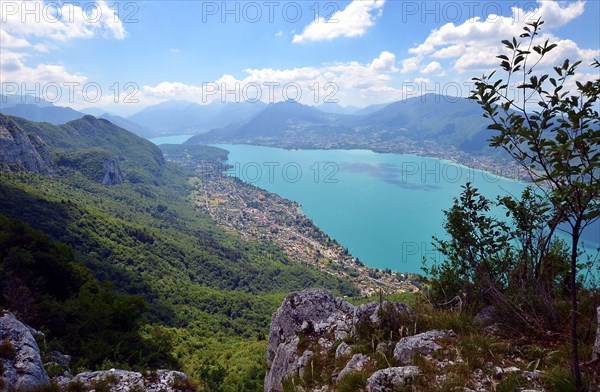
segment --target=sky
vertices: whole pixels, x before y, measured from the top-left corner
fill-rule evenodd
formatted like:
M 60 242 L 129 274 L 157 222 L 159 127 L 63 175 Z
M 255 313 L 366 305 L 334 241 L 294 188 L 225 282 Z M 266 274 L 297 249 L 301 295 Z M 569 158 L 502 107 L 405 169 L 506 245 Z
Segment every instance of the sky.
M 411 1 L 389 0 L 315 1 L 78 1 L 0 1 L 0 94 L 35 94 L 58 105 L 76 108 L 100 107 L 120 115 L 131 114 L 146 106 L 170 100 L 185 100 L 205 104 L 216 102 L 296 100 L 306 104 L 336 103 L 361 107 L 433 93 L 455 96 L 468 96 L 472 79 L 497 68 L 499 61 L 496 56 L 505 52 L 501 40 L 519 36 L 526 22 L 542 18 L 545 22 L 536 42 L 548 40 L 559 45 L 537 67 L 542 73 L 567 58 L 583 60 L 577 79 L 598 78 L 599 70 L 589 67 L 595 58 L 600 58 L 600 1 Z

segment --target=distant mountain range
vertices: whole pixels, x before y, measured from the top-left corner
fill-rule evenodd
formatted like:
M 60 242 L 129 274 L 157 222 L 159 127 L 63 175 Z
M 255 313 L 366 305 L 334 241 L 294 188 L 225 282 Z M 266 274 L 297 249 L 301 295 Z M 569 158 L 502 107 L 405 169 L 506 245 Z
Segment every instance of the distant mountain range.
M 291 102 L 281 102 L 272 104 L 246 122 L 231 125 L 192 137 L 185 143 L 192 144 L 221 143 L 246 143 L 291 148 L 353 148 L 370 149 L 383 152 L 418 153 L 439 156 L 456 153 L 495 155 L 493 150 L 488 147 L 487 142 L 489 132 L 485 121 L 477 104 L 467 99 L 430 94 L 384 105 L 374 105 L 358 111 L 364 114 L 343 114 L 327 113 L 314 107 Z
M 16 106 L 22 104 L 32 104 L 36 105 L 40 107 L 49 107 L 54 105 L 52 103 L 39 97 L 32 95 L 24 95 L 10 94 L 6 95 L 0 94 L 0 110 L 10 107 Z
M 84 111 L 146 138 L 179 134 L 197 134 L 188 140 L 187 144 L 226 143 L 246 143 L 291 148 L 318 148 L 369 149 L 382 152 L 409 153 L 451 158 L 457 154 L 496 155 L 488 146 L 489 130 L 478 105 L 468 99 L 430 94 L 386 104 L 374 104 L 361 109 L 354 107 L 343 107 L 336 103 L 309 106 L 293 102 L 280 102 L 267 105 L 261 102 L 223 103 L 219 102 L 203 105 L 187 101 L 169 101 L 150 106 L 127 118 L 104 112 L 99 108 L 89 108 Z M 0 112 L 38 122 L 45 122 L 58 125 L 81 118 L 86 114 L 70 108 L 55 106 L 51 103 L 32 96 L 10 96 L 0 96 L 2 104 Z
M 157 135 L 165 135 L 177 133 L 194 133 L 205 132 L 218 127 L 223 127 L 233 123 L 246 121 L 266 107 L 263 102 L 251 103 L 246 102 L 234 103 L 215 103 L 204 105 L 186 101 L 168 101 L 147 107 L 127 119 L 151 130 Z
M 47 122 L 55 125 L 59 125 L 83 117 L 84 114 L 68 107 L 48 106 L 39 106 L 36 104 L 17 104 L 13 106 L 3 106 L 0 110 L 1 113 L 26 118 L 32 121 L 41 122 Z

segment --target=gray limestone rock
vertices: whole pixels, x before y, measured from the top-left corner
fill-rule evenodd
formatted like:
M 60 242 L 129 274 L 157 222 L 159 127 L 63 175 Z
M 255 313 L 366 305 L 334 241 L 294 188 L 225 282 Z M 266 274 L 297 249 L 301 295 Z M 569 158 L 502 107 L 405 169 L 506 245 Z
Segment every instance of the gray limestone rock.
M 336 348 L 335 358 L 338 358 L 342 356 L 349 355 L 351 354 L 351 348 L 347 343 L 343 342 Z
M 24 390 L 36 388 L 51 383 L 46 373 L 41 360 L 39 348 L 30 328 L 17 320 L 13 314 L 9 313 L 4 313 L 0 318 L 0 344 L 4 345 L 3 355 L 0 359 L 4 370 L 1 376 L 5 382 L 5 386 L 7 390 L 19 389 Z
M 133 389 L 142 390 L 150 392 L 160 392 L 158 391 L 172 392 L 184 390 L 180 384 L 188 378 L 184 373 L 170 370 L 158 370 L 155 374 L 147 375 L 143 375 L 138 372 L 112 369 L 107 371 L 84 372 L 76 375 L 69 383 L 80 383 L 87 387 L 93 386 L 96 382 L 109 381 L 110 388 L 111 392 L 127 392 Z
M 443 330 L 433 330 L 415 335 L 402 338 L 396 345 L 394 352 L 394 358 L 402 364 L 411 364 L 415 353 L 426 355 L 438 350 L 442 347 L 434 341 L 437 339 L 454 335 L 453 331 Z
M 411 380 L 419 376 L 420 372 L 418 367 L 414 366 L 406 366 L 404 367 L 392 367 L 380 370 L 374 373 L 367 379 L 367 392 L 386 392 L 395 390 L 395 388 L 399 388 L 407 384 L 407 381 Z
M 29 137 L 24 130 L 6 116 L 0 114 L 0 170 L 17 171 L 29 171 L 44 174 L 51 174 L 48 149 L 40 138 L 36 136 Z
M 336 380 L 338 382 L 348 374 L 354 372 L 363 370 L 367 366 L 371 360 L 369 357 L 363 354 L 355 354 L 348 362 L 342 370 L 338 374 Z
M 328 290 L 310 289 L 289 295 L 278 310 L 274 313 L 270 328 L 267 347 L 267 361 L 269 369 L 265 377 L 265 391 L 269 392 L 282 391 L 282 380 L 298 373 L 299 369 L 298 358 L 298 352 L 299 334 L 318 336 L 332 343 L 340 336 L 344 336 L 352 329 L 352 318 L 355 307 L 339 298 L 335 298 Z

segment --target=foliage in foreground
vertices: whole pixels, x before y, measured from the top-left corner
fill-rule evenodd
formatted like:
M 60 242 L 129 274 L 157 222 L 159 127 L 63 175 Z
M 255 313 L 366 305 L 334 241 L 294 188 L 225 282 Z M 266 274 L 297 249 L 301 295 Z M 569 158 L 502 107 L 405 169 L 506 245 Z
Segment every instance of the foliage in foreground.
M 535 42 L 544 21 L 539 20 L 527 23 L 521 38 L 502 41 L 508 54 L 499 54 L 500 66 L 507 74 L 506 79 L 494 79 L 495 72 L 476 79 L 471 98 L 477 100 L 491 124 L 490 146 L 503 149 L 526 171 L 538 191 L 527 190 L 519 201 L 508 197 L 498 201 L 512 218 L 512 227 L 487 215 L 491 203 L 468 184 L 460 197 L 446 213 L 445 228 L 451 239 L 447 241 L 436 240 L 437 248 L 447 259 L 429 270 L 434 278 L 434 298 L 454 297 L 467 304 L 493 304 L 498 316 L 518 332 L 531 336 L 549 333 L 564 335 L 570 328 L 571 364 L 572 375 L 577 391 L 584 388 L 580 368 L 579 348 L 581 341 L 580 315 L 587 317 L 579 302 L 591 292 L 582 286 L 580 271 L 591 267 L 596 260 L 581 253 L 580 239 L 583 230 L 600 218 L 600 118 L 597 107 L 600 90 L 600 79 L 587 82 L 575 81 L 573 91 L 566 91 L 582 61 L 571 63 L 568 59 L 554 69 L 554 75 L 539 73 L 536 67 L 557 44 Z M 570 239 L 569 247 L 554 238 L 555 231 L 566 229 Z M 570 324 L 569 329 L 558 313 L 570 301 Z M 512 77 L 520 78 L 515 97 L 510 96 Z M 600 69 L 600 63 L 596 61 L 592 66 Z

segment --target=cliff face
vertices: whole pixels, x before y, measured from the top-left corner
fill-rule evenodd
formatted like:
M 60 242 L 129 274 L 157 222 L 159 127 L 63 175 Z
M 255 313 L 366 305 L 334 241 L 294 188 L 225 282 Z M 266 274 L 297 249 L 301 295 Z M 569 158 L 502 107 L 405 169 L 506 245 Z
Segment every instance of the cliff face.
M 113 159 L 108 160 L 104 160 L 104 168 L 106 171 L 104 178 L 102 182 L 103 185 L 118 185 L 124 183 L 125 177 L 119 166 L 117 160 Z
M 19 171 L 29 171 L 44 174 L 50 174 L 51 170 L 50 155 L 47 147 L 43 141 L 37 136 L 33 136 L 29 137 L 20 127 L 4 115 L 0 114 L 0 170 Z

